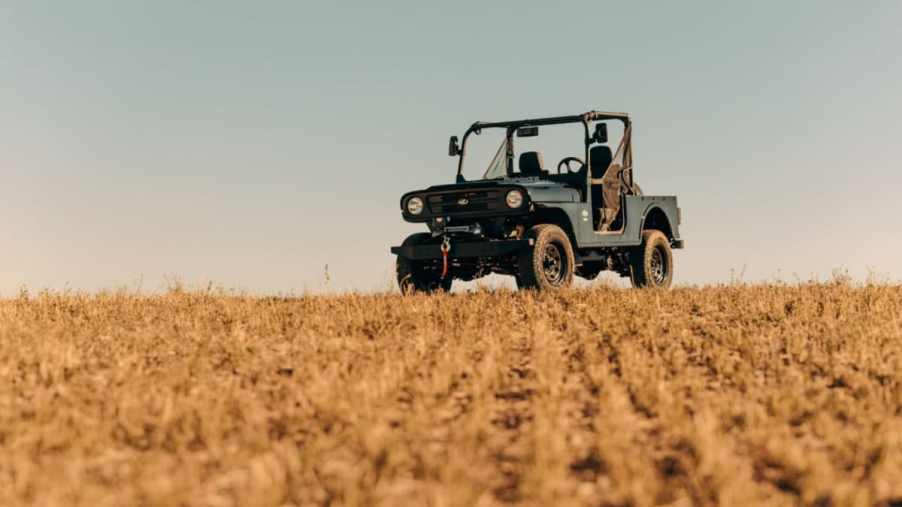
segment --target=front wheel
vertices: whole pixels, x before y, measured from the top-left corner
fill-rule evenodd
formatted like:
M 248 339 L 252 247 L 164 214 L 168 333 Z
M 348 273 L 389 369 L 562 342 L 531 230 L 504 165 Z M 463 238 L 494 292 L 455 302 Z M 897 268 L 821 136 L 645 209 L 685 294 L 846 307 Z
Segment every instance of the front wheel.
M 396 262 L 396 272 L 398 285 L 402 294 L 409 294 L 417 292 L 431 293 L 440 289 L 446 292 L 450 291 L 453 279 L 449 276 L 443 279 L 437 271 L 423 261 L 416 261 L 398 256 Z M 432 238 L 429 233 L 416 233 L 405 239 L 401 246 L 409 246 L 424 243 Z
M 672 282 L 673 270 L 673 256 L 670 243 L 664 233 L 658 230 L 650 229 L 642 232 L 642 243 L 629 253 L 630 267 L 630 278 L 633 287 L 638 288 L 648 287 L 653 288 L 669 288 Z
M 518 272 L 516 279 L 518 287 L 522 289 L 535 289 L 540 290 L 567 287 L 572 283 L 575 266 L 575 259 L 571 242 L 568 236 L 560 227 L 550 224 L 540 224 L 531 228 L 526 237 L 533 240 L 533 245 L 523 251 L 520 255 Z

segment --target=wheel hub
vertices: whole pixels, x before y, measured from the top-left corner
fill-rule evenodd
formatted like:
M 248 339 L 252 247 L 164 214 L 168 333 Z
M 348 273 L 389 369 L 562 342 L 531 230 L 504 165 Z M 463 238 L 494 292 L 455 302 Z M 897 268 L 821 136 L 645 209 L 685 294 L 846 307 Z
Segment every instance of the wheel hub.
M 650 259 L 651 277 L 654 281 L 656 285 L 662 285 L 666 277 L 666 265 L 664 261 L 664 256 L 659 248 L 655 248 Z
M 555 244 L 550 244 L 545 247 L 543 254 L 543 271 L 547 281 L 555 284 L 560 282 L 563 275 L 564 269 L 563 262 L 560 250 Z

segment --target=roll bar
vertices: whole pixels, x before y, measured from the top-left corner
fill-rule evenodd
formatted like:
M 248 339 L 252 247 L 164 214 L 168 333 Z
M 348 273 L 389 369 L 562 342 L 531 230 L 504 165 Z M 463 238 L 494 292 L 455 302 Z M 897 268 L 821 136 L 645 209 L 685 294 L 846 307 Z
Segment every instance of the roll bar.
M 585 163 L 589 165 L 589 149 L 592 141 L 589 130 L 589 122 L 616 120 L 623 122 L 625 130 L 630 127 L 631 122 L 628 113 L 595 111 L 590 111 L 583 114 L 499 122 L 475 122 L 466 131 L 461 141 L 456 179 L 459 182 L 463 182 L 462 172 L 467 140 L 471 133 L 479 134 L 483 128 L 507 128 L 506 136 L 509 142 L 513 131 L 522 126 L 531 126 L 554 125 L 573 123 L 583 123 L 585 135 Z M 512 143 L 508 142 L 507 146 L 508 165 L 512 164 L 513 154 Z

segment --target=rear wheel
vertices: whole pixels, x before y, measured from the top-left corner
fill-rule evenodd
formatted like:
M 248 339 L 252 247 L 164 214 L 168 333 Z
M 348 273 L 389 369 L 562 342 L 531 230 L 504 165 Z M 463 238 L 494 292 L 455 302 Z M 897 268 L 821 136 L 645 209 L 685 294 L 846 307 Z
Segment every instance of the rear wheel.
M 651 229 L 642 232 L 642 244 L 630 251 L 630 276 L 633 287 L 668 288 L 672 284 L 673 266 L 673 256 L 669 241 L 663 232 Z
M 533 227 L 527 232 L 527 238 L 533 239 L 533 247 L 525 249 L 520 255 L 519 264 L 519 271 L 516 277 L 518 287 L 522 289 L 550 289 L 570 286 L 574 275 L 575 261 L 572 246 L 568 236 L 560 227 L 550 224 L 541 224 Z
M 397 281 L 402 294 L 408 294 L 418 292 L 432 293 L 440 289 L 449 292 L 453 283 L 451 277 L 441 278 L 440 273 L 436 272 L 434 268 L 423 261 L 417 261 L 398 256 L 396 262 L 396 269 Z M 402 246 L 411 246 L 427 242 L 432 236 L 428 233 L 414 233 L 403 241 Z

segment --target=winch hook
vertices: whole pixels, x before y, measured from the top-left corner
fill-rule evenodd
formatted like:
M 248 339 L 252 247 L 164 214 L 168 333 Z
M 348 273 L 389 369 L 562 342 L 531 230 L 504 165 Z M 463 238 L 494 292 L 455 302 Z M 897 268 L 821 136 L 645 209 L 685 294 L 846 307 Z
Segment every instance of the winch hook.
M 448 256 L 450 249 L 450 240 L 448 236 L 444 236 L 442 244 L 440 248 L 442 253 L 443 261 L 443 265 L 442 270 L 441 279 L 445 279 L 447 277 L 449 269 Z

